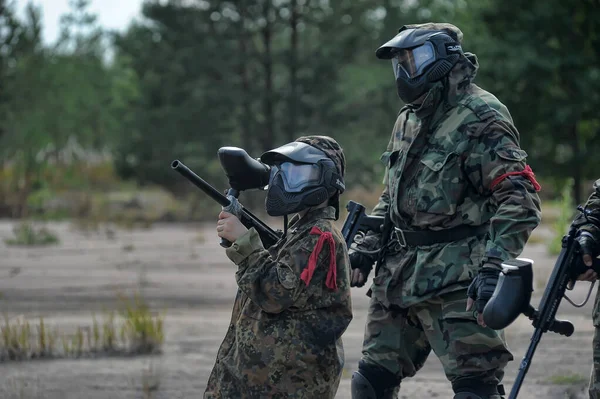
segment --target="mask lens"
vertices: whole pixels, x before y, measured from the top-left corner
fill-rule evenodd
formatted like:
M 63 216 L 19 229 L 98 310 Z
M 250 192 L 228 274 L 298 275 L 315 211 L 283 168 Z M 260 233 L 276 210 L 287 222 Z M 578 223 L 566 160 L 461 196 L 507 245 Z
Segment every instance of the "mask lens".
M 319 183 L 321 176 L 321 167 L 317 164 L 296 164 L 288 162 L 284 162 L 279 166 L 286 191 L 291 192 L 298 192 L 305 188 L 305 187 Z
M 414 78 L 422 73 L 425 67 L 432 63 L 435 59 L 435 54 L 433 46 L 430 42 L 427 42 L 422 45 L 411 49 L 403 49 L 398 51 L 392 60 L 395 76 L 397 79 L 402 73 L 410 78 Z
M 269 184 L 270 185 L 278 171 L 279 171 L 279 169 L 277 165 L 271 165 L 270 169 Z

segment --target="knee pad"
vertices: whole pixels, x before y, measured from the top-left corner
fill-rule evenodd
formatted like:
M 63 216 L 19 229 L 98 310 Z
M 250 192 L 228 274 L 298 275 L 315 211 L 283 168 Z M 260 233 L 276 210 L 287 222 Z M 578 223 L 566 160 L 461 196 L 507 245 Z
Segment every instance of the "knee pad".
M 381 367 L 361 361 L 359 363 L 359 370 L 353 373 L 351 384 L 352 399 L 394 399 L 395 389 L 400 385 L 400 380 L 387 370 Z
M 492 398 L 496 399 L 497 398 L 502 399 L 505 397 L 497 395 L 489 396 L 491 395 L 480 396 L 477 394 L 469 392 L 462 392 L 455 395 L 453 399 L 488 399 Z
M 467 392 L 462 392 L 455 395 L 453 399 L 485 399 L 480 396 L 476 394 Z
M 503 395 L 505 394 L 504 388 L 502 384 L 498 385 L 493 385 L 483 384 L 477 381 L 471 380 L 464 380 L 457 384 L 453 384 L 453 389 L 455 393 L 454 399 L 503 399 Z
M 362 375 L 359 371 L 355 371 L 352 376 L 351 381 L 351 395 L 352 399 L 378 399 L 377 394 L 374 388 L 368 379 Z

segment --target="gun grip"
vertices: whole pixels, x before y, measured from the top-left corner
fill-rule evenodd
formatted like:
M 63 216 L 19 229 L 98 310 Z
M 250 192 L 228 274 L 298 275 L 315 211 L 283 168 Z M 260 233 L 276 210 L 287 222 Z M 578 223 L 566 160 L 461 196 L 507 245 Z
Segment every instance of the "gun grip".
M 550 325 L 548 329 L 554 332 L 568 337 L 572 335 L 574 331 L 574 327 L 572 323 L 568 321 L 555 319 Z
M 223 238 L 221 238 L 220 246 L 224 248 L 227 248 L 231 246 L 232 244 L 233 243 L 228 240 Z

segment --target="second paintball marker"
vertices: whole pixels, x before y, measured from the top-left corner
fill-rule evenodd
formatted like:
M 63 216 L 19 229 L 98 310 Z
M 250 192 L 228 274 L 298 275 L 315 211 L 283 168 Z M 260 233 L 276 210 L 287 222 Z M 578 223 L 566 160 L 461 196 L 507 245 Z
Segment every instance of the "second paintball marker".
M 582 303 L 576 304 L 564 294 L 567 289 L 572 290 L 573 286 L 569 287 L 570 281 L 574 285 L 575 279 L 589 268 L 583 263 L 582 253 L 576 240 L 577 228 L 572 224 L 568 232 L 562 239 L 562 248 L 540 302 L 538 310 L 531 306 L 530 301 L 533 288 L 533 272 L 532 267 L 533 261 L 521 258 L 504 262 L 496 288 L 492 297 L 484 309 L 483 316 L 484 322 L 490 327 L 496 330 L 503 329 L 509 325 L 522 313 L 532 320 L 534 331 L 529 347 L 520 364 L 518 373 L 508 399 L 516 399 L 532 360 L 534 354 L 543 334 L 549 331 L 568 336 L 573 335 L 574 327 L 570 321 L 554 319 L 563 297 L 574 306 L 581 307 L 588 301 L 594 284 L 592 283 L 586 299 Z M 593 269 L 600 274 L 600 260 L 594 259 Z M 577 207 L 580 211 L 585 212 L 583 208 Z
M 348 214 L 342 229 L 342 234 L 346 242 L 347 247 L 349 250 L 357 235 L 363 238 L 370 231 L 380 234 L 379 244 L 379 248 L 371 251 L 360 249 L 355 249 L 359 252 L 377 254 L 376 260 L 375 275 L 377 275 L 379 269 L 384 261 L 390 246 L 393 242 L 391 241 L 393 228 L 393 224 L 390 219 L 390 214 L 388 211 L 385 217 L 379 216 L 366 215 L 364 206 L 354 201 L 349 201 L 346 207 Z
M 348 214 L 342 229 L 342 236 L 343 234 L 348 250 L 354 241 L 356 235 L 359 234 L 364 235 L 369 231 L 373 231 L 380 234 L 384 222 L 384 218 L 379 216 L 372 216 L 366 215 L 364 206 L 354 201 L 349 201 L 346 207 Z

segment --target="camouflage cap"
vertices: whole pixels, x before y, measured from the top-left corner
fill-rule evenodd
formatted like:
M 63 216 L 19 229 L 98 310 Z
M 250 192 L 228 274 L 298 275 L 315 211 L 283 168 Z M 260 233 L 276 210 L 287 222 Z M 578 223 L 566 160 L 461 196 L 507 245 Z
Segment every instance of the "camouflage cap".
M 311 136 L 304 136 L 297 139 L 294 141 L 305 143 L 322 151 L 333 161 L 336 166 L 337 171 L 342 178 L 344 177 L 346 165 L 345 154 L 344 156 L 343 150 L 336 140 L 328 136 L 320 136 L 315 135 Z
M 444 23 L 426 22 L 428 23 L 416 24 L 405 25 L 398 31 L 400 32 L 406 29 L 413 29 L 436 30 L 443 31 L 447 33 L 455 40 L 459 43 L 462 43 L 463 35 L 462 31 L 454 25 L 448 23 Z

